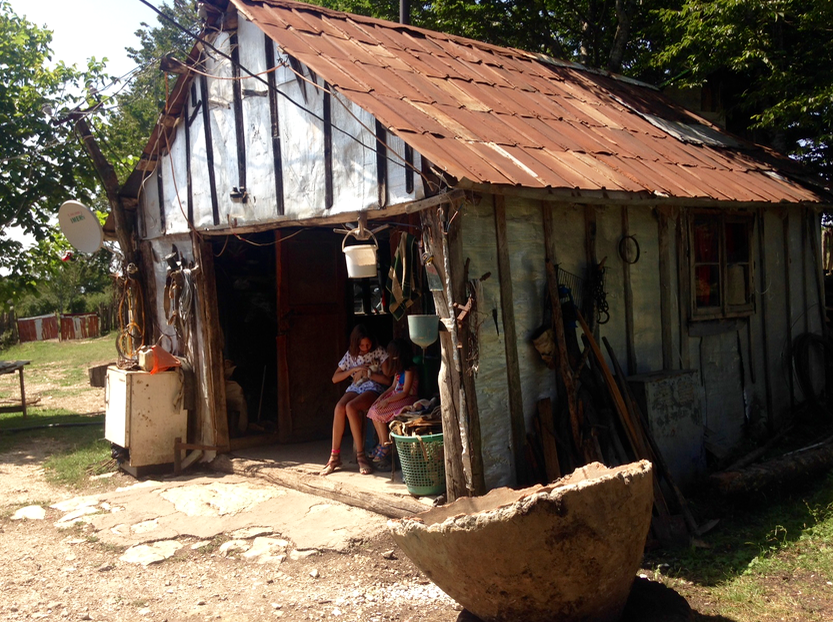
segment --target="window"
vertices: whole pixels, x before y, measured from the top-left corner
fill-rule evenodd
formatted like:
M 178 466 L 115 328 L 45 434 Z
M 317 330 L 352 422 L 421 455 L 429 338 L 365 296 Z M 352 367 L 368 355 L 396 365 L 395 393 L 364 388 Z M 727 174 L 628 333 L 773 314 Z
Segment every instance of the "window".
M 708 319 L 746 315 L 754 313 L 753 280 L 751 254 L 751 235 L 754 217 L 747 215 L 708 213 L 695 213 L 691 219 L 690 235 L 691 245 L 692 319 Z

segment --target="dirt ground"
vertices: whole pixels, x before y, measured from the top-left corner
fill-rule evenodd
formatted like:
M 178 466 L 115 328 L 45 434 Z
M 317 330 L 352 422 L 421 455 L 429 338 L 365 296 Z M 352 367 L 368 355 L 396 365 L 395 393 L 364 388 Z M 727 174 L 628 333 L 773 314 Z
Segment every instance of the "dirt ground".
M 43 442 L 15 448 L 12 452 L 0 455 L 0 574 L 0 620 L 85 620 L 175 622 L 218 620 L 233 622 L 251 622 L 275 619 L 291 621 L 311 620 L 447 622 L 456 621 L 462 609 L 434 585 L 400 552 L 388 534 L 360 543 L 346 553 L 324 551 L 304 559 L 287 559 L 279 564 L 260 564 L 218 551 L 222 538 L 196 551 L 186 544 L 170 559 L 146 566 L 120 561 L 123 550 L 105 545 L 82 526 L 61 530 L 53 524 L 61 513 L 47 506 L 75 495 L 47 483 L 41 464 L 55 448 Z M 103 396 L 98 388 L 73 397 L 73 411 L 90 412 L 103 411 Z M 47 507 L 45 520 L 11 520 L 14 510 L 34 504 Z M 132 477 L 118 473 L 107 481 L 114 487 L 135 483 Z

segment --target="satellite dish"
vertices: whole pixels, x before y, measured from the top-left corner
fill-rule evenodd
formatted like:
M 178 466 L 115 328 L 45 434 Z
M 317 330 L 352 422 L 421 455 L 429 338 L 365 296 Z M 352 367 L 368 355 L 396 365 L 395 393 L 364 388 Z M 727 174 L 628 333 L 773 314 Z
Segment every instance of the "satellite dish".
M 59 209 L 58 218 L 60 229 L 72 246 L 81 252 L 93 254 L 100 248 L 103 242 L 103 231 L 97 218 L 89 208 L 77 201 L 70 200 L 63 203 Z

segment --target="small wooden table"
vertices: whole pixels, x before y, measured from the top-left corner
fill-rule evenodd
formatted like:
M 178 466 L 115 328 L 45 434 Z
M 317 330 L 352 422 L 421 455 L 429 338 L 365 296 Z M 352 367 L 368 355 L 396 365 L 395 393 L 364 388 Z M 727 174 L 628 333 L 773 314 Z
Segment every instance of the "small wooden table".
M 15 405 L 0 407 L 0 413 L 13 412 L 18 412 L 22 411 L 24 419 L 27 415 L 27 409 L 25 393 L 24 376 L 24 366 L 30 364 L 31 361 L 22 361 L 0 361 L 0 375 L 10 374 L 15 372 L 19 372 L 20 387 L 21 395 L 21 405 Z

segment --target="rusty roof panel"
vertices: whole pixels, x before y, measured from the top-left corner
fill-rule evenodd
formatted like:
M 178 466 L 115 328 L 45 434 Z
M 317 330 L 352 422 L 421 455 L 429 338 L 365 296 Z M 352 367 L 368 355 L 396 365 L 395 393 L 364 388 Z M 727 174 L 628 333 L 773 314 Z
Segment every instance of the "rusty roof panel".
M 539 163 L 533 160 L 520 149 L 507 145 L 500 145 L 493 143 L 478 142 L 470 144 L 469 148 L 480 156 L 480 158 L 488 162 L 502 174 L 510 185 L 534 188 L 544 188 L 546 184 L 537 172 L 543 170 Z
M 400 97 L 423 101 L 430 104 L 433 100 L 414 88 L 412 76 L 415 75 L 411 72 L 402 72 L 388 68 L 384 69 L 372 66 L 356 66 L 366 73 L 368 81 L 373 84 L 373 89 L 384 94 L 393 94 Z M 385 80 L 378 79 L 383 76 Z
M 833 201 L 828 191 L 820 193 L 785 178 L 795 167 L 789 160 L 753 145 L 734 143 L 693 144 L 690 137 L 697 136 L 696 124 L 710 125 L 672 102 L 656 90 L 628 80 L 537 55 L 416 28 L 286 0 L 231 0 L 282 48 L 375 117 L 447 174 L 479 184 L 506 184 L 599 191 L 603 189 L 686 198 L 707 198 L 732 201 Z M 775 166 L 785 177 L 766 175 Z
M 500 171 L 491 164 L 489 160 L 485 160 L 478 154 L 470 150 L 470 145 L 462 141 L 448 140 L 439 140 L 433 136 L 425 136 L 423 141 L 426 151 L 422 151 L 432 163 L 440 167 L 459 179 L 468 179 L 477 182 L 485 176 L 495 179 L 497 184 L 512 184 L 511 180 L 507 179 Z
M 431 110 L 430 104 L 425 104 L 409 100 L 396 100 L 388 98 L 386 101 L 391 108 L 401 116 L 412 121 L 412 130 L 418 133 L 428 133 L 438 137 L 452 138 L 453 134 L 449 129 L 438 121 L 435 115 L 425 113 L 423 109 Z

